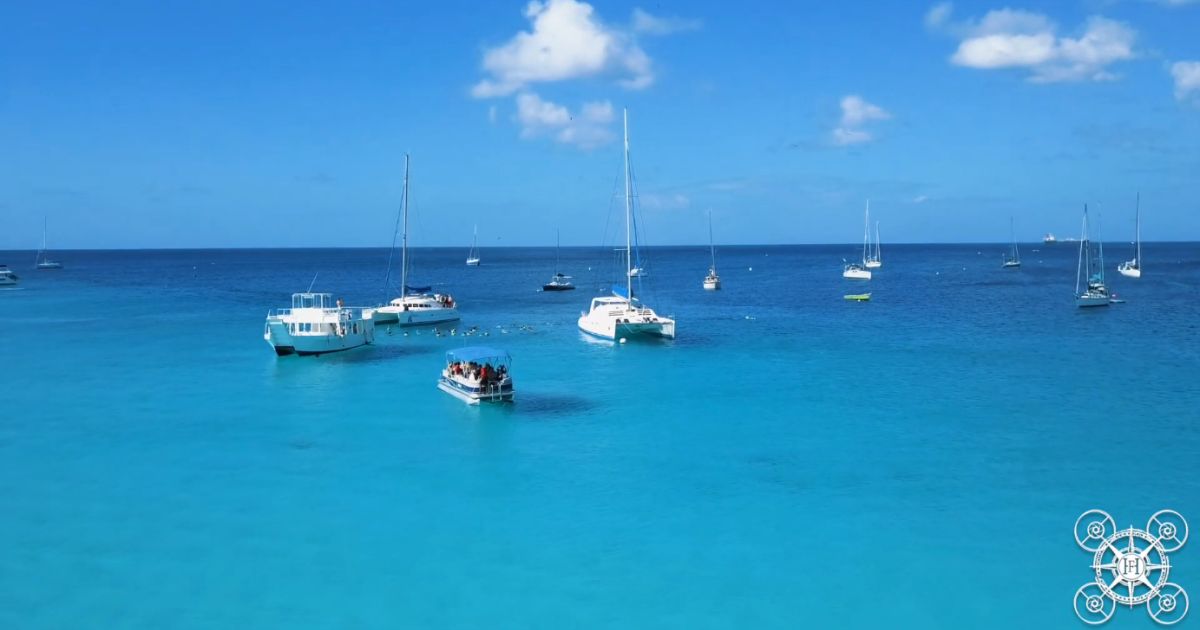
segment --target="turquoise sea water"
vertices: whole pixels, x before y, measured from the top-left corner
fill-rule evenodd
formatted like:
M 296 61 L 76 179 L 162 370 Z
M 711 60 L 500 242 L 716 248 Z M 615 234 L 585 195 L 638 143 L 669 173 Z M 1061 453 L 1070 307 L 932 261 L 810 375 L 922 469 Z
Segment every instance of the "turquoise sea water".
M 288 250 L 61 252 L 62 272 L 22 270 L 33 253 L 0 253 L 23 277 L 21 290 L 0 291 L 2 394 L 0 401 L 0 628 L 670 627 L 1029 628 L 1080 627 L 1071 606 L 1075 590 L 1093 576 L 1071 533 L 1077 515 L 1090 508 L 1106 509 L 1123 526 L 1141 526 L 1157 509 L 1174 508 L 1200 527 L 1200 244 L 1146 244 L 1145 277 L 1135 282 L 1114 273 L 1123 248 L 1109 246 L 1110 285 L 1128 303 L 1082 312 L 1071 301 L 1077 250 L 1062 244 L 1025 246 L 1021 271 L 1000 270 L 1002 245 L 890 246 L 874 281 L 859 284 L 840 279 L 840 260 L 856 247 L 738 247 L 718 251 L 724 291 L 704 293 L 705 248 L 664 248 L 650 251 L 650 305 L 679 319 L 677 341 L 616 346 L 585 341 L 574 322 L 613 263 L 607 250 L 563 249 L 562 269 L 576 276 L 581 290 L 551 295 L 536 291 L 553 274 L 553 249 L 485 249 L 483 267 L 466 269 L 462 249 L 418 251 L 417 278 L 452 292 L 462 305 L 463 323 L 491 334 L 467 340 L 510 350 L 519 401 L 510 407 L 471 409 L 434 388 L 444 351 L 465 342 L 457 336 L 380 334 L 374 347 L 315 358 L 276 358 L 261 337 L 264 314 L 310 284 L 361 305 L 380 301 L 386 250 Z M 1200 598 L 1200 549 L 1194 541 L 1172 556 L 1171 579 Z M 1152 628 L 1141 608 L 1118 610 L 1107 628 Z M 872 291 L 870 303 L 845 302 L 843 293 Z

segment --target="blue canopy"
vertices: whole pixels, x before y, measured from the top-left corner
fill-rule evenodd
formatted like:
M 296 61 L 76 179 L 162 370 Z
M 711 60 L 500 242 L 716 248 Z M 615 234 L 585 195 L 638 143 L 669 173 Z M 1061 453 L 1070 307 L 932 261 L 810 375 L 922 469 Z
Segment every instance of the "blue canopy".
M 511 362 L 511 357 L 506 351 L 489 347 L 478 346 L 460 348 L 446 352 L 447 362 L 454 362 L 458 361 L 467 362 L 483 362 L 503 360 L 505 362 Z
M 431 290 L 431 286 L 413 286 L 405 285 L 405 293 L 426 293 Z

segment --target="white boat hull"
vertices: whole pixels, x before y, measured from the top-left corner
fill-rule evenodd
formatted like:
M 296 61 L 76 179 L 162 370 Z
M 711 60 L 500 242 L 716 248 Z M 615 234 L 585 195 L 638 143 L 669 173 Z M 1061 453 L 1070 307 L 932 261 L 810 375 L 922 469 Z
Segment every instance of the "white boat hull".
M 865 263 L 865 267 L 869 269 L 874 269 L 882 267 L 882 263 L 878 261 L 869 261 Z
M 458 321 L 460 317 L 456 308 L 436 308 L 417 310 L 403 310 L 399 307 L 385 306 L 372 310 L 371 318 L 375 323 L 394 324 L 401 326 L 421 326 Z
M 477 258 L 471 258 L 466 260 L 466 265 L 469 266 L 479 266 L 481 261 Z
M 19 281 L 15 277 L 11 277 L 6 275 L 0 275 L 0 286 L 13 286 L 17 285 Z
M 284 321 L 269 321 L 263 337 L 279 357 L 294 354 L 302 356 L 318 355 L 348 350 L 373 343 L 374 339 L 374 324 L 370 319 L 347 322 L 344 334 L 292 334 Z
M 581 331 L 589 335 L 602 339 L 615 341 L 621 338 L 634 338 L 641 337 L 675 339 L 675 321 L 668 318 L 639 316 L 631 314 L 629 317 L 597 318 L 585 315 L 580 317 L 578 324 Z
M 1131 267 L 1124 265 L 1117 267 L 1120 274 L 1127 277 L 1140 278 L 1141 274 L 1140 268 Z
M 1076 305 L 1081 308 L 1097 307 L 1104 306 L 1109 306 L 1110 302 L 1110 297 L 1107 295 L 1102 295 L 1084 294 L 1076 297 Z
M 721 287 L 721 283 L 719 279 L 707 279 L 703 281 L 703 289 L 708 290 L 719 290 Z
M 478 405 L 482 402 L 513 402 L 515 393 L 511 380 L 486 388 L 465 384 L 453 379 L 444 376 L 438 380 L 437 388 L 461 400 L 469 405 Z
M 872 277 L 872 273 L 864 269 L 849 269 L 843 271 L 843 278 L 861 280 L 870 280 Z

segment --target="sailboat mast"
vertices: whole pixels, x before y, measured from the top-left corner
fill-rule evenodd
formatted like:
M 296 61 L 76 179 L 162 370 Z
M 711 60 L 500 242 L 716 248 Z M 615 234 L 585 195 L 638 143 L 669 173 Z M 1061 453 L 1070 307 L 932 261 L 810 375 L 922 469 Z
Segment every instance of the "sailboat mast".
M 408 212 L 409 182 L 409 155 L 405 154 L 405 168 L 403 184 L 402 203 L 402 258 L 401 263 L 402 267 L 401 278 L 401 297 L 407 296 L 407 277 L 408 273 L 407 256 L 407 234 Z
M 715 262 L 715 246 L 713 240 L 712 226 L 711 215 L 711 209 L 708 214 L 709 231 L 710 241 L 710 253 L 712 262 L 711 266 L 714 273 L 716 269 Z
M 560 266 L 560 231 L 556 228 L 556 254 L 555 275 L 557 276 L 559 272 Z
M 632 278 L 631 235 L 632 209 L 632 190 L 629 154 L 628 114 L 627 109 L 623 109 L 624 149 L 625 191 L 626 223 L 627 297 L 631 304 L 634 296 L 632 289 L 633 282 Z
M 881 261 L 881 240 L 879 227 L 879 223 L 877 220 L 876 224 L 875 237 L 876 240 L 874 257 L 876 261 Z
M 864 233 L 863 256 L 863 264 L 865 265 L 868 259 L 868 251 L 870 230 L 869 227 L 869 199 L 866 204 L 866 209 L 864 219 Z
M 1079 260 L 1077 263 L 1077 277 L 1075 291 L 1076 295 L 1080 295 L 1080 279 L 1081 271 L 1084 266 L 1084 249 L 1087 243 L 1087 213 L 1086 204 L 1085 204 L 1083 220 L 1082 221 L 1082 237 L 1080 241 Z
M 1142 259 L 1140 249 L 1141 245 L 1140 240 L 1140 191 L 1137 196 L 1135 215 L 1135 229 L 1136 251 L 1136 267 L 1140 270 L 1142 266 Z

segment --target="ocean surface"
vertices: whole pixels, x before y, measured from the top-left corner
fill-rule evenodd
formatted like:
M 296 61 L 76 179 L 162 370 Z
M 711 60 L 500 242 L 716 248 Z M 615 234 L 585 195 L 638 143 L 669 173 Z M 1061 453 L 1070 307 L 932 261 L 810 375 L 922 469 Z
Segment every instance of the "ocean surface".
M 842 280 L 839 266 L 858 246 L 721 247 L 717 258 L 725 290 L 702 292 L 708 248 L 649 249 L 647 303 L 679 321 L 676 341 L 614 345 L 586 340 L 575 320 L 614 268 L 610 249 L 563 249 L 561 266 L 581 287 L 572 293 L 539 292 L 554 270 L 554 248 L 483 249 L 481 268 L 464 267 L 465 248 L 416 250 L 413 279 L 454 295 L 464 316 L 454 335 L 380 330 L 375 346 L 333 355 L 277 358 L 262 338 L 264 315 L 310 285 L 361 305 L 383 302 L 387 249 L 55 251 L 65 270 L 35 272 L 32 252 L 0 252 L 22 279 L 20 289 L 0 291 L 0 628 L 1074 628 L 1073 595 L 1094 576 L 1072 533 L 1076 518 L 1091 507 L 1108 511 L 1121 527 L 1142 526 L 1155 511 L 1172 507 L 1200 528 L 1200 243 L 1144 243 L 1145 277 L 1132 281 L 1114 272 L 1130 246 L 1109 244 L 1108 281 L 1126 304 L 1081 311 L 1072 303 L 1077 247 L 1025 245 L 1021 270 L 1001 270 L 1002 245 L 884 245 L 884 266 L 869 283 Z M 512 406 L 471 408 L 434 388 L 446 349 L 483 343 L 509 350 L 519 399 Z M 1200 542 L 1171 554 L 1171 579 L 1200 599 Z M 1117 609 L 1109 628 L 1154 628 L 1142 607 Z M 841 296 L 867 290 L 870 303 L 846 302 Z M 1183 627 L 1200 623 L 1197 601 Z

